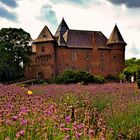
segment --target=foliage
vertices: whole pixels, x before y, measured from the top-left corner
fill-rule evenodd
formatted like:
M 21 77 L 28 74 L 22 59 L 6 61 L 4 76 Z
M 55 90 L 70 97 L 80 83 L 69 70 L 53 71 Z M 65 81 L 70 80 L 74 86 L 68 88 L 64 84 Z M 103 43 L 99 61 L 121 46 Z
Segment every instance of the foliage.
M 140 90 L 140 66 L 138 67 L 137 68 L 137 75 L 136 73 L 137 79 L 136 77 L 137 81 L 137 85 Z
M 0 81 L 6 81 L 16 79 L 23 77 L 23 66 L 24 64 L 29 62 L 28 55 L 31 54 L 31 50 L 30 43 L 31 39 L 30 34 L 26 32 L 22 29 L 10 28 L 2 28 L 0 31 L 0 54 L 1 58 L 0 63 Z
M 78 83 L 86 84 L 91 83 L 98 83 L 100 84 L 105 82 L 105 81 L 103 77 L 95 76 L 91 75 L 91 74 L 84 71 L 80 71 L 66 70 L 63 74 L 54 78 L 54 82 L 56 83 L 63 84 Z
M 136 76 L 137 66 L 139 66 L 140 64 L 140 59 L 132 58 L 130 59 L 125 60 L 125 67 L 123 71 L 119 76 L 120 80 L 125 80 L 129 82 L 131 81 L 131 77 L 134 76 L 136 80 Z
M 124 73 L 120 73 L 119 76 L 119 80 L 122 80 L 120 81 L 125 82 L 125 77 Z
M 5 140 L 8 139 L 13 140 L 17 139 L 32 140 L 85 140 L 102 140 L 100 139 L 113 140 L 123 139 L 130 140 L 136 140 L 140 139 L 140 103 L 140 95 L 139 91 L 134 84 L 124 83 L 115 83 L 110 84 L 94 85 L 81 85 L 77 84 L 63 85 L 54 85 L 40 86 L 36 85 L 28 88 L 24 88 L 19 86 L 12 85 L 8 86 L 1 86 L 0 91 L 0 110 L 1 114 L 0 121 L 0 136 L 1 140 Z
M 118 78 L 114 76 L 113 76 L 110 74 L 108 74 L 106 78 L 107 81 L 118 81 Z

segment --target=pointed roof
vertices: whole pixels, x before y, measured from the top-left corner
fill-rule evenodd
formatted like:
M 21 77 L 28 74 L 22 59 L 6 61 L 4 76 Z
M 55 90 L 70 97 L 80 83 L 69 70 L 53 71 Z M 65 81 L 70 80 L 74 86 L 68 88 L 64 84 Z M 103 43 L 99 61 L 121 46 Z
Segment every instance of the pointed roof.
M 107 45 L 118 43 L 125 44 L 126 46 L 126 43 L 125 43 L 121 34 L 116 24 L 107 42 Z
M 52 34 L 47 26 L 45 26 L 42 30 L 38 37 L 36 37 L 38 38 L 34 40 L 33 43 L 42 42 L 50 41 L 54 41 L 54 38 Z
M 62 20 L 59 26 L 58 27 L 58 28 L 54 36 L 57 37 L 61 34 L 64 35 L 64 34 L 68 29 L 69 31 L 69 28 L 64 19 L 63 17 Z

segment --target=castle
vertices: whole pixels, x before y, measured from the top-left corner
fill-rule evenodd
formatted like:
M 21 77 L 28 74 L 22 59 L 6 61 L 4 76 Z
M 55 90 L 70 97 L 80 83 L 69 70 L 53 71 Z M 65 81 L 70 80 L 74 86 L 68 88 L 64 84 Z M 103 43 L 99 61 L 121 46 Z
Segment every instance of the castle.
M 32 45 L 32 49 L 33 53 L 30 57 L 31 63 L 25 66 L 25 78 L 30 79 L 39 78 L 50 79 L 58 75 L 63 73 L 66 69 L 79 70 L 83 70 L 95 75 L 100 75 L 106 77 L 109 75 L 114 76 L 118 76 L 121 71 L 123 70 L 125 61 L 125 48 L 126 44 L 117 26 L 115 26 L 109 38 L 109 39 L 100 31 L 75 30 L 70 29 L 63 18 L 54 36 L 52 34 L 47 26 L 45 26 L 39 35 L 37 39 L 33 40 Z

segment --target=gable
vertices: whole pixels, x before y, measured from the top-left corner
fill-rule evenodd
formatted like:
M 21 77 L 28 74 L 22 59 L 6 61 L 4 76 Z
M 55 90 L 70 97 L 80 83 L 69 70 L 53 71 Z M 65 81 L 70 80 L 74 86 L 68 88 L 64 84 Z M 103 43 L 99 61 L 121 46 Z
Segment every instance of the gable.
M 33 41 L 33 43 L 42 42 L 50 41 L 54 41 L 54 38 L 52 34 L 48 28 L 49 27 L 45 26 L 39 35 L 38 38 Z

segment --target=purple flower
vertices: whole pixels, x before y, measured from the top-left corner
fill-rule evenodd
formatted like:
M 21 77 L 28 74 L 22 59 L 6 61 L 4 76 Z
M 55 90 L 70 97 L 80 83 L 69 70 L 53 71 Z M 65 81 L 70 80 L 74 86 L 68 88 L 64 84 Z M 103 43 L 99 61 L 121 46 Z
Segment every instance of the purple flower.
M 16 136 L 17 138 L 20 137 L 19 131 L 17 134 L 16 132 Z
M 5 140 L 10 140 L 10 138 L 8 137 L 6 137 Z
M 69 140 L 69 136 L 68 133 L 65 137 L 65 140 Z
M 68 132 L 66 131 L 70 131 L 70 128 L 65 127 L 64 130 L 64 131 Z
M 23 119 L 21 122 L 21 123 L 23 126 L 27 125 L 27 120 Z
M 77 139 L 80 140 L 81 134 L 82 133 L 77 133 L 76 136 Z
M 13 121 L 15 121 L 19 118 L 16 116 L 14 116 L 12 117 Z
M 20 111 L 20 114 L 28 114 L 28 110 L 29 111 L 27 107 L 22 107 Z
M 83 129 L 84 125 L 82 123 L 78 125 L 79 130 L 80 129 Z
M 60 124 L 60 128 L 64 128 L 64 124 Z
M 53 114 L 50 110 L 48 113 L 49 117 L 50 116 Z
M 67 116 L 66 118 L 66 122 L 67 124 L 71 122 L 71 120 L 70 116 Z
M 77 127 L 75 126 L 73 126 L 73 131 L 77 131 Z
M 94 134 L 94 132 L 91 128 L 89 131 L 89 134 L 93 136 Z
M 22 136 L 26 133 L 24 132 L 26 131 L 22 130 L 18 133 Z
M 54 112 L 54 106 L 52 104 L 49 108 L 50 112 Z

